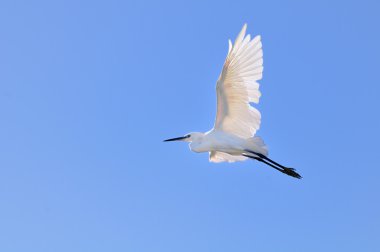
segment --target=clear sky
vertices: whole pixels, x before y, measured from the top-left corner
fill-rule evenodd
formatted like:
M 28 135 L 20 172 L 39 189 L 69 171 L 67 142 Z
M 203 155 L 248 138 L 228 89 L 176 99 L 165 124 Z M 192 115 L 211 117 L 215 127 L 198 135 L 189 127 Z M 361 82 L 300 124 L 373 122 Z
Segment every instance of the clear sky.
M 261 252 L 380 251 L 380 167 L 379 163 L 380 93 L 380 4 L 376 1 L 251 1 L 15 1 L 0 2 L 0 252 L 95 252 L 99 251 L 162 252 L 205 252 L 254 251 Z M 208 162 L 208 154 L 193 154 L 185 143 L 162 143 L 163 139 L 179 136 L 192 131 L 208 131 L 213 125 L 216 105 L 215 84 L 228 49 L 228 39 L 236 36 L 246 21 L 250 35 L 262 34 L 264 54 L 264 77 L 261 83 L 262 99 L 258 107 L 262 113 L 262 124 L 258 133 L 266 142 L 274 160 L 297 169 L 305 179 L 297 180 L 256 162 L 212 164 Z

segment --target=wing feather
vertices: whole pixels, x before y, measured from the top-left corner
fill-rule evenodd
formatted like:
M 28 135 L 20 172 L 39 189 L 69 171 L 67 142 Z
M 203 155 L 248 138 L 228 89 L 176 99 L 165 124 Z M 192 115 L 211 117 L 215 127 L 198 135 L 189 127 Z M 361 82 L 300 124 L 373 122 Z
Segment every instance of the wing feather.
M 210 162 L 218 163 L 223 162 L 228 162 L 243 161 L 247 159 L 246 157 L 242 156 L 234 156 L 227 153 L 221 152 L 214 151 L 210 152 L 209 158 Z
M 261 95 L 257 81 L 262 78 L 263 66 L 263 58 L 261 36 L 256 36 L 251 40 L 250 35 L 245 35 L 247 26 L 246 23 L 232 45 L 229 39 L 229 51 L 223 67 L 222 72 L 217 82 L 217 113 L 214 128 L 225 131 L 243 138 L 248 138 L 253 136 L 260 127 L 261 115 L 259 111 L 250 105 L 250 102 L 258 103 Z

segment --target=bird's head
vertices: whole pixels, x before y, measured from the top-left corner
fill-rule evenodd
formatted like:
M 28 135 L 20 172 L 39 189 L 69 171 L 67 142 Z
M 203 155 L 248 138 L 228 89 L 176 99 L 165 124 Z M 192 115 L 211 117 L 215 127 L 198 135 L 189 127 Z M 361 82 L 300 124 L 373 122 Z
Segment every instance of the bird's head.
M 185 135 L 185 136 L 173 138 L 164 140 L 164 142 L 174 141 L 178 141 L 191 142 L 197 142 L 201 140 L 203 138 L 204 134 L 205 133 L 197 132 L 192 132 Z

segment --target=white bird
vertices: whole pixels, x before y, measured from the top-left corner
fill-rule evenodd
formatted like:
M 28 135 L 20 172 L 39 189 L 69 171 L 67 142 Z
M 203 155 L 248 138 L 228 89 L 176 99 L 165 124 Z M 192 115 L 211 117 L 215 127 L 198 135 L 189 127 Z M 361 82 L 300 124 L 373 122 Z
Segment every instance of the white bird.
M 246 35 L 246 31 L 247 25 L 245 23 L 233 45 L 229 39 L 229 50 L 221 73 L 217 81 L 216 89 L 217 97 L 217 110 L 215 123 L 213 129 L 205 133 L 195 132 L 189 133 L 182 137 L 168 139 L 163 141 L 182 141 L 189 142 L 189 146 L 191 150 L 198 153 L 205 152 L 209 152 L 209 158 L 210 162 L 228 162 L 243 161 L 249 158 L 257 160 L 266 164 L 281 172 L 296 178 L 302 178 L 294 169 L 286 167 L 268 158 L 268 150 L 262 139 L 254 134 L 260 128 L 261 114 L 256 108 L 252 107 L 250 103 L 258 103 L 261 95 L 257 81 L 262 79 L 263 67 L 263 56 L 261 38 L 259 35 L 251 39 L 250 34 Z

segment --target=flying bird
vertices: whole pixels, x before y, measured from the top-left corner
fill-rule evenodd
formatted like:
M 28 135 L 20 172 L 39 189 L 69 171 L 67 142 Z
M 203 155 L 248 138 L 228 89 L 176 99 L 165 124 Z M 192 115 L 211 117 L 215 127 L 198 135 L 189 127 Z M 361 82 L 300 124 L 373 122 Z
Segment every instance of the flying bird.
M 268 149 L 263 140 L 259 137 L 255 135 L 260 126 L 261 120 L 261 114 L 257 109 L 251 106 L 251 103 L 259 103 L 260 94 L 258 81 L 262 79 L 263 67 L 263 54 L 260 34 L 252 39 L 250 35 L 246 33 L 247 26 L 245 23 L 242 29 L 233 43 L 229 39 L 229 47 L 227 56 L 221 73 L 217 81 L 216 89 L 217 97 L 217 112 L 214 127 L 206 133 L 196 132 L 189 133 L 184 136 L 164 140 L 165 142 L 172 141 L 180 141 L 189 142 L 189 146 L 191 150 L 198 153 L 205 152 L 209 152 L 209 158 L 210 162 L 228 162 L 243 161 L 247 159 L 253 159 L 261 162 L 285 174 L 299 179 L 302 178 L 293 168 L 286 167 L 274 161 L 268 157 Z

